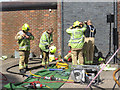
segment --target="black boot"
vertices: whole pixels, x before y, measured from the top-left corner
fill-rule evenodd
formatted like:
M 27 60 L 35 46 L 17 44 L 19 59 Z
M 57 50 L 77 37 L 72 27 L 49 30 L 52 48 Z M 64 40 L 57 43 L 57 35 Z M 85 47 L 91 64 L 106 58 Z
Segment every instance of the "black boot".
M 29 70 L 28 66 L 26 66 L 25 70 L 25 74 L 27 70 L 28 72 Z
M 24 74 L 25 73 L 24 69 L 20 69 L 19 72 L 20 70 L 20 74 Z

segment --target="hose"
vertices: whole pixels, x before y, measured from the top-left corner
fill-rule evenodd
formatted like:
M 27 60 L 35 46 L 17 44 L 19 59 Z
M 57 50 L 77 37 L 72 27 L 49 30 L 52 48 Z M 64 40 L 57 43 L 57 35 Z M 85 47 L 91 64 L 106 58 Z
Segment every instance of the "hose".
M 120 68 L 119 68 L 113 72 L 113 78 L 114 80 L 118 85 L 120 88 L 120 83 L 119 82 L 116 78 L 115 76 L 118 71 L 120 71 Z
M 115 89 L 117 83 L 115 81 L 115 83 L 112 89 L 113 90 Z M 120 77 L 119 75 L 118 79 L 119 81 Z
M 50 90 L 54 90 L 53 89 L 46 85 L 46 87 L 50 89 Z
M 19 75 L 24 75 L 16 72 L 10 71 L 10 69 L 15 67 L 18 66 L 19 66 L 19 64 L 15 64 L 17 65 L 14 65 L 10 67 L 9 66 L 6 70 L 6 72 Z M 30 64 L 37 64 L 41 62 L 34 62 L 32 63 L 27 63 Z
M 7 81 L 7 77 L 3 74 L 0 72 L 0 74 L 3 75 L 1 76 L 5 78 L 1 79 L 0 80 Z
M 30 72 L 32 71 L 30 69 L 29 73 L 34 76 L 38 77 L 42 77 L 40 75 L 36 75 Z
M 52 81 L 50 82 L 40 82 L 43 83 L 73 83 L 75 82 L 70 82 L 58 81 Z
M 2 74 L 2 79 L 0 79 L 2 82 L 3 83 L 5 84 L 10 83 L 14 83 L 16 82 L 11 82 L 7 79 L 6 75 L 0 72 L 1 76 Z
M 65 81 L 73 81 L 74 83 L 74 80 L 72 80 L 62 79 Z

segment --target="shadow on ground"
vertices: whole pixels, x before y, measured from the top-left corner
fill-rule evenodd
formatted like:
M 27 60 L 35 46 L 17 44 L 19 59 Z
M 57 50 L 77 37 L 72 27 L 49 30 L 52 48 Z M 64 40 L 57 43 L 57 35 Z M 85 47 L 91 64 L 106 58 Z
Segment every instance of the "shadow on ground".
M 4 90 L 5 89 L 4 86 L 5 85 L 9 83 L 17 83 L 21 82 L 21 79 L 18 79 L 18 75 L 13 74 L 15 75 L 11 74 L 3 74 L 2 79 L 2 81 L 0 83 L 2 83 L 2 89 Z M 19 78 L 23 77 L 19 75 Z

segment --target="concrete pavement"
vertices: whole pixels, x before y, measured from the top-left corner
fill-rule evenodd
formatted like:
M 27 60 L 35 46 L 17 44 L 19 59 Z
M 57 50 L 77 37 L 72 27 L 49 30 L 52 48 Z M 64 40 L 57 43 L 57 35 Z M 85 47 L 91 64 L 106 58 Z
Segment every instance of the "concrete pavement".
M 20 59 L 10 58 L 9 59 L 2 61 L 0 61 L 0 63 L 2 63 L 0 67 L 2 68 L 2 73 L 6 76 L 7 80 L 8 81 L 2 80 L 0 83 L 2 83 L 2 87 L 6 84 L 10 82 L 15 83 L 21 82 L 25 80 L 27 78 L 25 77 L 20 76 L 22 75 L 13 74 L 6 72 L 6 70 L 9 66 L 10 67 L 14 65 L 17 65 L 19 60 Z M 100 73 L 100 78 L 102 82 L 99 83 L 99 85 L 91 86 L 92 88 L 96 88 L 98 90 L 98 89 L 103 90 L 107 88 L 108 88 L 112 90 L 113 87 L 115 83 L 113 79 L 113 71 L 102 71 L 101 75 Z M 34 59 L 29 61 L 30 65 L 29 63 L 29 68 L 34 68 L 36 69 L 32 70 L 32 73 L 34 73 L 44 68 L 42 67 L 41 66 L 41 60 L 39 59 Z M 82 88 L 86 88 L 87 86 L 86 84 L 74 83 L 66 83 L 60 88 L 76 88 L 74 89 Z M 18 66 L 12 68 L 8 71 L 10 71 L 14 72 L 19 73 Z M 116 65 L 110 65 L 113 67 L 119 67 Z M 29 75 L 31 74 L 27 71 L 26 74 Z M 118 88 L 117 84 L 115 88 L 118 89 Z M 68 78 L 71 80 L 71 77 Z

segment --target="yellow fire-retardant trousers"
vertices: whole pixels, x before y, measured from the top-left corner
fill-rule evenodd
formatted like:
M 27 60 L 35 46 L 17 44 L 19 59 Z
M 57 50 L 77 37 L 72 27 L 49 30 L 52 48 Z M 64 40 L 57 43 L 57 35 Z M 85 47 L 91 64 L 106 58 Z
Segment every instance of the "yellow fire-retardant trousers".
M 28 65 L 28 60 L 30 52 L 31 51 L 21 51 L 23 50 L 19 51 L 20 58 L 19 63 L 19 70 L 22 69 L 26 68 Z
M 92 64 L 93 63 L 94 51 L 94 37 L 86 37 L 85 40 L 84 49 L 83 53 L 84 51 L 84 56 L 85 64 Z
M 83 65 L 84 62 L 83 57 L 83 49 L 82 48 L 80 49 L 73 49 L 71 50 L 72 60 L 72 65 Z M 78 60 L 78 61 L 77 62 L 77 60 Z
M 42 66 L 45 66 L 45 62 L 48 66 L 49 62 L 49 52 L 45 52 L 40 49 L 42 56 Z

